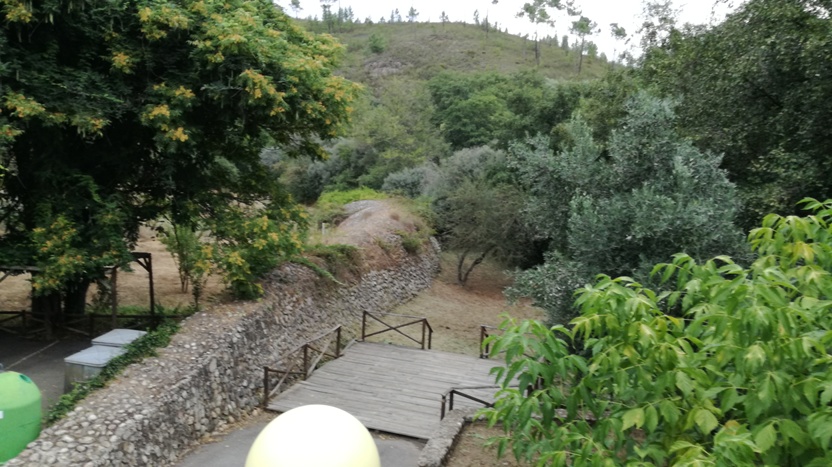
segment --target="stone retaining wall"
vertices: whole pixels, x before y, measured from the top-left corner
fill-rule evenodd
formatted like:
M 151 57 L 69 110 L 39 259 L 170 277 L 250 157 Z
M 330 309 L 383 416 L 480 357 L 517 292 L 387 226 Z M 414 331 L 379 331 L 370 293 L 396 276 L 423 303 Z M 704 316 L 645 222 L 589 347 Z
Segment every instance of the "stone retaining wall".
M 352 337 L 360 323 L 362 311 L 383 312 L 409 299 L 430 285 L 439 265 L 438 244 L 432 239 L 419 255 L 408 255 L 399 247 L 383 253 L 391 259 L 386 267 L 363 273 L 354 283 L 341 286 L 321 278 L 304 266 L 287 265 L 274 272 L 264 281 L 265 295 L 261 301 L 221 305 L 188 318 L 169 346 L 159 352 L 159 356 L 128 367 L 117 380 L 89 397 L 63 420 L 49 428 L 20 455 L 9 462 L 8 466 L 161 466 L 173 464 L 183 452 L 203 437 L 248 414 L 259 404 L 262 393 L 262 369 L 264 365 L 278 366 L 282 355 L 319 333 L 340 324 L 349 327 L 345 337 Z M 399 238 L 392 234 L 388 240 L 395 241 Z

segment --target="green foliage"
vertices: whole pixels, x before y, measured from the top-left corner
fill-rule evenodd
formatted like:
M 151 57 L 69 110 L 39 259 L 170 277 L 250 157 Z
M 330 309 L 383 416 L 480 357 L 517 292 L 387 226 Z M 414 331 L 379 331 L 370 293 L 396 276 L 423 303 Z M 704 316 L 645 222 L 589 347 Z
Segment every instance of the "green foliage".
M 400 238 L 402 247 L 408 254 L 415 255 L 421 252 L 423 244 L 429 239 L 430 232 L 422 229 L 420 229 L 413 232 L 402 231 L 400 230 L 395 232 Z
M 434 186 L 438 183 L 440 176 L 438 167 L 435 164 L 429 163 L 417 167 L 404 169 L 390 174 L 385 178 L 382 187 L 382 191 L 390 193 L 397 194 L 411 198 L 417 198 L 431 192 Z
M 169 228 L 161 230 L 159 239 L 173 257 L 176 263 L 180 280 L 181 292 L 187 292 L 190 288 L 194 301 L 194 307 L 198 309 L 206 281 L 213 268 L 212 261 L 213 248 L 201 241 L 203 234 L 188 226 L 173 224 Z
M 434 111 L 424 82 L 404 79 L 390 79 L 380 91 L 380 98 L 368 98 L 358 102 L 350 138 L 342 140 L 331 148 L 333 158 L 339 159 L 340 173 L 331 180 L 330 186 L 342 190 L 363 185 L 377 189 L 381 188 L 385 177 L 390 173 L 419 165 L 427 161 L 437 161 L 449 154 L 449 147 L 432 121 Z
M 330 204 L 342 206 L 355 201 L 364 200 L 386 199 L 387 195 L 366 187 L 359 188 L 346 191 L 333 191 L 322 194 L 318 201 L 319 204 Z
M 515 264 L 527 254 L 530 248 L 531 238 L 522 217 L 523 196 L 517 186 L 512 184 L 504 153 L 487 147 L 458 150 L 453 156 L 442 162 L 440 169 L 441 177 L 435 188 L 435 200 L 436 224 L 443 244 L 449 249 L 457 252 L 457 278 L 459 283 L 464 285 L 473 269 L 489 255 L 507 264 Z
M 436 107 L 435 123 L 442 128 L 445 137 L 454 149 L 486 145 L 496 141 L 497 147 L 505 148 L 510 141 L 540 133 L 548 134 L 560 123 L 568 120 L 578 105 L 580 98 L 589 88 L 587 84 L 577 83 L 554 82 L 534 73 L 520 73 L 512 76 L 489 73 L 466 75 L 458 73 L 442 73 L 433 78 L 429 83 L 432 101 Z
M 310 268 L 321 277 L 328 279 L 338 284 L 343 284 L 337 280 L 337 276 L 348 275 L 361 275 L 361 256 L 357 248 L 351 245 L 337 244 L 330 245 L 316 244 L 307 247 L 304 252 L 304 256 L 295 256 L 289 259 L 290 262 L 303 265 Z M 325 267 L 321 267 L 318 263 L 309 258 L 318 258 L 323 260 Z
M 546 266 L 519 274 L 512 294 L 532 297 L 549 312 L 551 320 L 559 322 L 573 314 L 571 287 L 601 272 L 612 275 L 635 275 L 639 280 L 646 279 L 650 265 L 665 260 L 680 249 L 701 260 L 721 252 L 739 253 L 741 235 L 733 223 L 736 207 L 734 188 L 719 167 L 721 157 L 699 151 L 689 142 L 677 135 L 671 103 L 640 93 L 628 101 L 621 129 L 613 132 L 605 149 L 594 141 L 590 128 L 580 119 L 574 119 L 567 128 L 571 145 L 556 156 L 549 148 L 549 142 L 542 138 L 531 139 L 529 145 L 512 145 L 511 164 L 529 196 L 526 206 L 527 220 L 542 238 L 550 239 L 551 253 Z M 572 276 L 566 283 L 554 279 Z
M 725 154 L 723 165 L 737 184 L 743 201 L 741 223 L 746 229 L 757 225 L 764 214 L 770 212 L 785 214 L 794 211 L 798 200 L 805 196 L 824 196 L 832 191 L 832 159 L 828 150 L 832 140 L 827 124 L 832 118 L 832 70 L 826 66 L 832 56 L 832 32 L 829 28 L 829 2 L 794 0 L 751 0 L 744 3 L 722 23 L 709 28 L 695 27 L 675 28 L 671 22 L 665 24 L 656 47 L 646 51 L 637 73 L 647 84 L 668 95 L 680 97 L 680 125 L 700 147 Z
M 317 244 L 306 247 L 305 254 L 323 259 L 331 273 L 336 274 L 344 270 L 352 272 L 358 272 L 361 264 L 361 255 L 357 247 L 352 245 L 338 244 L 325 245 L 321 244 Z
M 370 51 L 377 54 L 384 52 L 387 46 L 387 42 L 385 38 L 377 33 L 374 33 L 369 36 L 368 42 Z
M 322 155 L 319 140 L 336 135 L 346 121 L 358 87 L 333 73 L 341 48 L 330 37 L 312 35 L 294 23 L 270 1 L 258 0 L 148 2 L 133 0 L 28 3 L 12 0 L 4 4 L 0 29 L 0 106 L 0 166 L 7 168 L 2 180 L 0 257 L 21 265 L 37 265 L 44 269 L 38 280 L 40 294 L 83 292 L 86 284 L 102 275 L 101 265 L 125 265 L 141 223 L 169 213 L 177 223 L 201 216 L 211 217 L 215 206 L 261 201 L 268 197 L 273 176 L 259 161 L 260 150 L 267 145 L 283 147 L 288 155 Z
M 262 286 L 255 281 L 290 257 L 299 255 L 302 251 L 307 227 L 305 211 L 297 207 L 282 207 L 286 203 L 276 203 L 276 205 L 261 209 L 229 207 L 210 221 L 211 230 L 216 239 L 215 244 L 203 246 L 206 256 L 210 256 L 222 272 L 224 280 L 236 297 L 244 299 L 249 299 L 261 296 L 263 292 Z
M 605 274 L 579 291 L 576 303 L 581 312 L 568 329 L 558 325 L 549 329 L 537 322 L 503 323 L 504 336 L 493 338 L 492 356 L 505 351 L 506 366 L 494 369 L 502 386 L 495 407 L 484 411 L 491 424 L 502 422 L 506 435 L 496 440 L 501 452 L 510 449 L 516 456 L 558 466 L 625 465 L 664 466 L 737 465 L 823 466 L 832 463 L 832 397 L 831 316 L 828 311 L 832 294 L 832 201 L 805 200 L 804 206 L 816 214 L 806 217 L 767 216 L 761 227 L 752 231 L 747 240 L 758 258 L 746 269 L 725 255 L 700 263 L 687 254 L 676 254 L 671 263 L 657 265 L 652 272 L 666 287 L 661 293 L 623 276 L 614 280 Z M 569 353 L 576 346 L 586 349 L 582 355 Z
M 335 226 L 345 218 L 344 205 L 356 201 L 362 200 L 385 199 L 387 195 L 366 187 L 361 187 L 355 189 L 343 191 L 332 191 L 324 193 L 320 197 L 312 210 L 311 220 L 313 225 L 318 226 L 322 223 L 327 223 Z
M 87 381 L 76 383 L 70 392 L 61 396 L 44 416 L 44 422 L 48 425 L 53 424 L 61 419 L 74 409 L 76 405 L 94 391 L 103 387 L 122 372 L 129 365 L 140 361 L 145 358 L 155 356 L 158 348 L 166 347 L 175 333 L 179 330 L 179 325 L 172 321 L 165 321 L 155 329 L 150 331 L 125 347 L 125 353 L 109 361 L 99 374 Z
M 37 296 L 47 295 L 64 289 L 68 283 L 104 278 L 104 267 L 115 265 L 126 265 L 132 258 L 123 241 L 120 230 L 123 214 L 113 210 L 113 206 L 107 206 L 97 213 L 96 218 L 98 230 L 95 238 L 91 239 L 87 237 L 89 233 L 85 227 L 78 225 L 62 215 L 57 216 L 51 224 L 45 227 L 37 227 L 32 230 L 30 238 L 31 246 L 36 248 L 27 261 L 33 263 L 43 271 L 33 276 L 32 281 L 33 292 Z M 14 251 L 11 255 L 19 257 L 20 252 Z

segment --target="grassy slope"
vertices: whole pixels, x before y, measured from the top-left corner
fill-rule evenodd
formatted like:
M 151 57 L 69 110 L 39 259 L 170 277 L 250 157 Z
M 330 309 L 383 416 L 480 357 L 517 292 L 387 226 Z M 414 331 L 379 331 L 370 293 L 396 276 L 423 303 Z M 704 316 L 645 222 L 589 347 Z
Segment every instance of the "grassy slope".
M 609 67 L 599 60 L 585 57 L 581 74 L 577 74 L 577 52 L 567 53 L 555 45 L 541 43 L 541 64 L 536 68 L 534 54 L 534 43 L 517 36 L 500 32 L 490 31 L 487 38 L 484 30 L 477 26 L 451 23 L 395 23 L 393 24 L 353 25 L 351 30 L 335 31 L 334 35 L 345 45 L 347 51 L 341 71 L 347 78 L 377 87 L 385 77 L 400 76 L 425 81 L 441 71 L 478 72 L 487 71 L 510 73 L 537 68 L 542 75 L 557 79 L 589 79 L 601 77 Z M 369 36 L 374 33 L 385 38 L 387 46 L 383 53 L 375 54 L 369 50 Z M 306 25 L 314 30 L 316 26 Z

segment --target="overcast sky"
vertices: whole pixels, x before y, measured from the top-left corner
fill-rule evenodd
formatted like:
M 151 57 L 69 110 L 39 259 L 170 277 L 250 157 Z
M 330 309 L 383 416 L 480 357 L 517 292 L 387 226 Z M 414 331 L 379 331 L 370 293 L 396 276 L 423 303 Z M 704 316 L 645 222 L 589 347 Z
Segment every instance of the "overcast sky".
M 443 11 L 447 14 L 451 21 L 462 21 L 473 23 L 474 11 L 478 10 L 481 21 L 487 15 L 492 23 L 497 20 L 501 29 L 507 28 L 511 34 L 534 34 L 535 28 L 526 18 L 516 18 L 516 14 L 527 0 L 501 0 L 495 5 L 489 0 L 389 0 L 385 1 L 371 0 L 340 0 L 340 8 L 352 7 L 357 19 L 362 21 L 368 16 L 376 23 L 382 15 L 389 19 L 391 11 L 397 8 L 405 21 L 407 13 L 412 5 L 419 13 L 417 21 L 424 22 L 438 22 Z M 617 22 L 627 30 L 628 34 L 633 33 L 638 29 L 644 0 L 575 0 L 585 15 L 597 23 L 601 30 L 592 40 L 598 44 L 601 51 L 611 55 L 615 46 L 620 53 L 622 45 L 616 46 L 610 36 L 610 23 Z M 701 24 L 722 20 L 727 12 L 731 9 L 721 2 L 713 14 L 714 0 L 675 0 L 674 5 L 680 12 L 679 21 Z M 551 35 L 559 37 L 568 32 L 572 20 L 565 18 L 557 20 L 554 29 L 547 26 L 536 25 L 538 34 L 542 36 Z M 302 10 L 299 17 L 321 16 L 320 0 L 300 0 Z M 281 5 L 288 6 L 290 0 L 277 0 Z M 293 14 L 292 10 L 287 8 L 288 14 Z

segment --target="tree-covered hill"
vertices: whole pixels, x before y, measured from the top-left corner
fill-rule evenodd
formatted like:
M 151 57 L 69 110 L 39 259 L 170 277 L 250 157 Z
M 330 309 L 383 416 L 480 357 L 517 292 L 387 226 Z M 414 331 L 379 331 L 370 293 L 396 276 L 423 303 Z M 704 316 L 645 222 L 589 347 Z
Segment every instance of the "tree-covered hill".
M 585 54 L 579 75 L 577 50 L 564 50 L 556 38 L 539 40 L 539 66 L 536 61 L 534 40 L 491 29 L 487 32 L 482 25 L 454 23 L 401 23 L 334 25 L 332 34 L 345 45 L 346 52 L 341 71 L 349 79 L 375 86 L 386 78 L 395 76 L 427 80 L 443 71 L 454 71 L 466 73 L 491 72 L 510 74 L 527 70 L 537 70 L 542 76 L 557 79 L 592 79 L 604 76 L 610 65 L 600 58 Z M 307 28 L 316 32 L 327 32 L 327 26 L 319 22 L 302 21 Z

